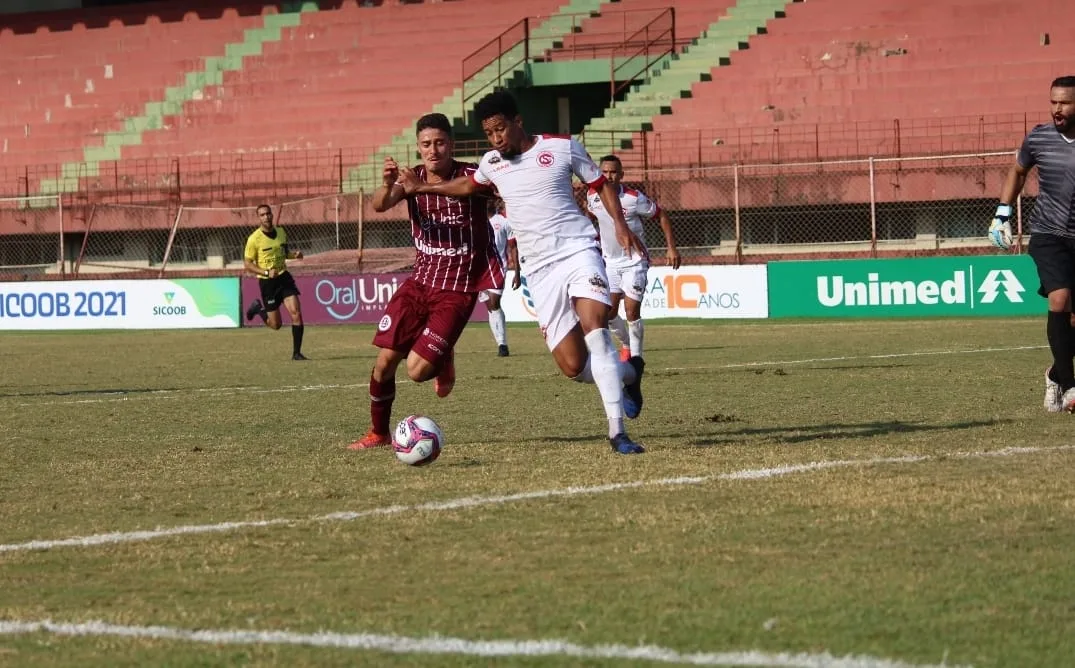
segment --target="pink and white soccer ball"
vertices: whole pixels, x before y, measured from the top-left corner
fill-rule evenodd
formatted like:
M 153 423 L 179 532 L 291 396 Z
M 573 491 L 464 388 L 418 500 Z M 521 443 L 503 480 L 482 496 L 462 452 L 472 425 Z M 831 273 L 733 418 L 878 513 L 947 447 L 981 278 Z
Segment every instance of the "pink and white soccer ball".
M 398 459 L 404 463 L 413 466 L 421 466 L 434 462 L 439 456 L 444 443 L 444 437 L 440 428 L 434 420 L 426 416 L 412 415 L 400 421 L 395 430 L 393 438 L 393 449 Z

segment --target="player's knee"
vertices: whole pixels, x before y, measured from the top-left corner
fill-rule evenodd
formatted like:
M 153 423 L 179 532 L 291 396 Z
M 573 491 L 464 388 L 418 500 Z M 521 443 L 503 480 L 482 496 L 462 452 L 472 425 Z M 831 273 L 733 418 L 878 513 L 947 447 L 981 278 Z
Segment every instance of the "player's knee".
M 586 360 L 565 360 L 560 364 L 562 373 L 569 378 L 577 382 L 588 382 L 585 376 Z
M 437 372 L 436 367 L 431 363 L 423 358 L 417 357 L 416 359 L 412 357 L 408 359 L 407 368 L 407 373 L 410 380 L 417 383 L 425 382 L 436 376 Z
M 281 321 L 278 319 L 274 319 L 270 318 L 270 319 L 266 321 L 266 325 L 273 330 L 279 330 L 282 325 Z

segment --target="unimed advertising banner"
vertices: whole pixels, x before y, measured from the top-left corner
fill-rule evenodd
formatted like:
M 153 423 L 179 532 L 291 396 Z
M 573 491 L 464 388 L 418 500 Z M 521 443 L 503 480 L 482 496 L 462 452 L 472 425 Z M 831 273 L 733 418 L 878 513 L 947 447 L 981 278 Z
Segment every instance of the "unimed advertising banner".
M 237 278 L 209 278 L 203 279 L 74 281 L 0 283 L 0 330 L 167 329 L 211 328 L 230 328 L 239 326 L 239 287 Z
M 770 316 L 775 317 L 864 317 L 972 315 L 995 316 L 1041 314 L 1046 308 L 1046 302 L 1035 293 L 1040 285 L 1033 261 L 1026 255 L 869 260 L 774 262 L 768 265 Z
M 685 266 L 676 271 L 664 266 L 650 268 L 641 312 L 646 319 L 673 318 L 766 318 L 768 314 L 767 286 L 767 270 L 765 265 L 746 265 L 742 266 Z M 509 272 L 502 304 L 508 321 L 537 321 L 533 300 L 524 279 L 521 289 L 514 291 L 510 288 L 513 272 Z

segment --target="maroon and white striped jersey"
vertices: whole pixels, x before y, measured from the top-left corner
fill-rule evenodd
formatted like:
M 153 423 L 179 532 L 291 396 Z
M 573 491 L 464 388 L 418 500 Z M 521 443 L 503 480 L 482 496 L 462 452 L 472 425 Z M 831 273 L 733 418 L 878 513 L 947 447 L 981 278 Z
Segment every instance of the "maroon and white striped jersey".
M 504 270 L 494 242 L 492 230 L 487 215 L 487 198 L 474 196 L 462 198 L 433 194 L 418 194 L 406 196 L 416 253 L 412 277 L 417 282 L 431 288 L 456 292 L 478 292 L 503 288 Z M 470 176 L 476 171 L 476 165 L 453 161 L 449 180 L 462 176 Z M 427 173 L 423 164 L 413 168 L 419 180 L 426 182 Z

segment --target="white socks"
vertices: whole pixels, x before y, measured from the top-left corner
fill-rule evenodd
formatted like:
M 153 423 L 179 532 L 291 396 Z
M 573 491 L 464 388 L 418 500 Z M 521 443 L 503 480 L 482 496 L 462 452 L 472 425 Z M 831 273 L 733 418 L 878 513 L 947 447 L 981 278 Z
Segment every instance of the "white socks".
M 641 319 L 634 321 L 630 321 L 626 322 L 628 334 L 630 350 L 632 356 L 642 356 L 644 331 L 643 322 Z
M 493 334 L 495 341 L 498 345 L 506 345 L 506 318 L 503 308 L 494 311 L 492 310 L 488 311 L 489 324 Z
M 628 345 L 628 331 L 627 324 L 624 319 L 617 314 L 615 317 L 610 319 L 608 325 L 611 331 L 620 341 L 624 345 Z
M 604 405 L 609 424 L 609 438 L 624 432 L 623 420 L 621 366 L 608 329 L 596 329 L 585 335 L 585 342 L 590 353 L 590 365 L 594 380 Z

